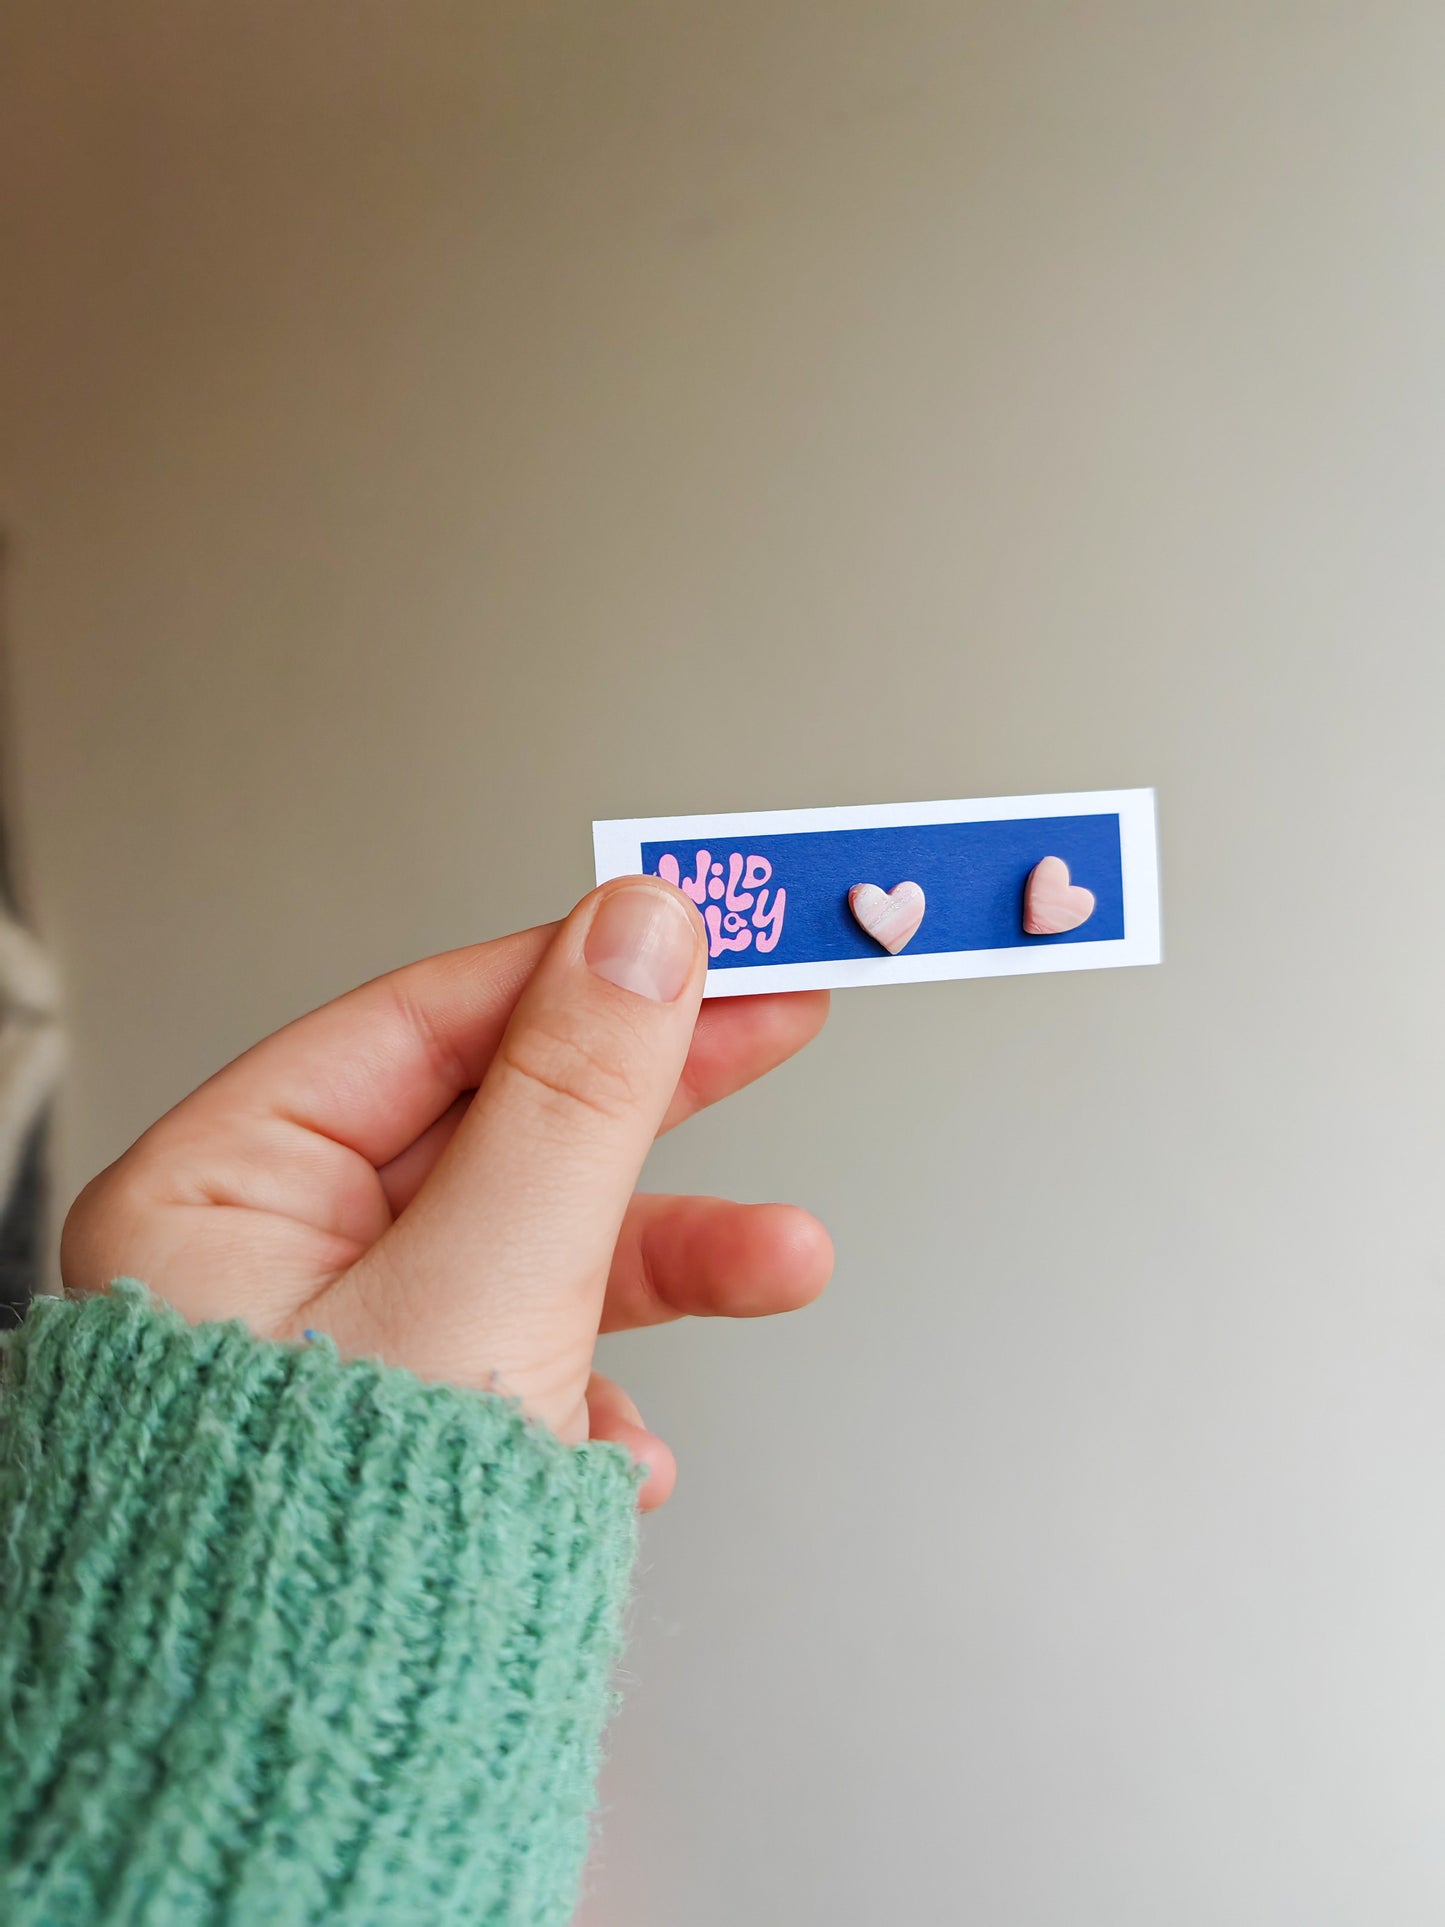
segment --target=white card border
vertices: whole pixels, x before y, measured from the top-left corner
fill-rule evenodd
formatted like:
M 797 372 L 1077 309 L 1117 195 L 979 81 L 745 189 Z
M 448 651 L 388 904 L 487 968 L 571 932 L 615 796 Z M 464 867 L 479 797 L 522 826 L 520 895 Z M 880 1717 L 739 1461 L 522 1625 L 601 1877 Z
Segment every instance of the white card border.
M 597 883 L 640 872 L 642 843 L 715 837 L 721 840 L 761 835 L 1100 814 L 1119 818 L 1125 935 L 1119 939 L 1010 948 L 734 967 L 708 971 L 704 997 L 734 996 L 813 988 L 837 988 L 1158 964 L 1162 956 L 1155 791 L 1149 787 L 1120 790 L 993 798 L 604 820 L 592 824 Z

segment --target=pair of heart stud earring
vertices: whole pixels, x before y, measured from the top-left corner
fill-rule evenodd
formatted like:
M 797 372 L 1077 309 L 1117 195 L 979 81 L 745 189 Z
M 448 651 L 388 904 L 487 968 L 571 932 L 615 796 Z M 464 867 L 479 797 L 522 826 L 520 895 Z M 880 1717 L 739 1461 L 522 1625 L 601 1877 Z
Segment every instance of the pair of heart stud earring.
M 1031 871 L 1024 887 L 1022 920 L 1025 933 L 1031 936 L 1058 935 L 1081 926 L 1092 914 L 1096 904 L 1093 892 L 1071 882 L 1069 867 L 1061 857 L 1046 855 Z M 917 883 L 905 880 L 886 892 L 872 883 L 855 884 L 849 892 L 849 908 L 861 928 L 890 954 L 898 954 L 919 930 L 926 909 L 925 893 Z

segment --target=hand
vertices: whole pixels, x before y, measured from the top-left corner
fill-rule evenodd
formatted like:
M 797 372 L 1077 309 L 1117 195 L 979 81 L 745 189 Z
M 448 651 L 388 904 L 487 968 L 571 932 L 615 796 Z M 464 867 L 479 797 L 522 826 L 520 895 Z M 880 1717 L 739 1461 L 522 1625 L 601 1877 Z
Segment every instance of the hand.
M 323 1330 L 347 1356 L 373 1356 L 431 1378 L 511 1396 L 566 1441 L 613 1439 L 649 1468 L 640 1503 L 661 1505 L 676 1476 L 671 1455 L 618 1388 L 591 1371 L 597 1334 L 691 1315 L 755 1316 L 802 1306 L 825 1286 L 832 1250 L 823 1226 L 796 1206 L 633 1194 L 654 1136 L 755 1079 L 806 1044 L 826 1018 L 825 992 L 699 1003 L 707 964 L 704 927 L 689 899 L 658 879 L 626 878 L 590 893 L 564 922 L 434 957 L 375 980 L 260 1042 L 167 1114 L 80 1194 L 65 1223 L 61 1269 L 68 1292 L 97 1292 L 118 1275 L 137 1276 L 193 1322 L 241 1316 L 259 1335 L 292 1340 Z

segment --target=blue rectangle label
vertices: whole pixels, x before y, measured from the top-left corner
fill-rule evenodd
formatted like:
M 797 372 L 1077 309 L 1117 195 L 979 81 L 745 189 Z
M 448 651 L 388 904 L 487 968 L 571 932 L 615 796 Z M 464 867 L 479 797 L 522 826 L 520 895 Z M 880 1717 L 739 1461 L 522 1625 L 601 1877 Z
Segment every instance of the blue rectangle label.
M 678 884 L 701 909 L 708 927 L 710 968 L 725 969 L 762 963 L 792 964 L 878 956 L 878 949 L 849 912 L 849 890 L 858 883 L 873 883 L 886 891 L 905 880 L 923 890 L 926 914 L 908 946 L 911 955 L 1120 939 L 1124 934 L 1123 883 L 1118 815 L 1061 817 L 651 841 L 641 845 L 642 870 Z M 1057 855 L 1068 865 L 1072 881 L 1094 893 L 1096 909 L 1081 928 L 1053 936 L 1028 936 L 1022 922 L 1024 886 L 1031 871 L 1044 855 Z

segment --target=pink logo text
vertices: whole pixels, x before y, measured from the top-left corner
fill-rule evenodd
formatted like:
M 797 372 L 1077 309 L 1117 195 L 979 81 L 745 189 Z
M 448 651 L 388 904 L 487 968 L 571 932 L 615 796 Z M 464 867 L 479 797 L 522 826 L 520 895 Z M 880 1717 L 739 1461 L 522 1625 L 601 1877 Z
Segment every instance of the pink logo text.
M 774 950 L 781 936 L 786 906 L 786 889 L 780 886 L 770 894 L 766 886 L 772 878 L 772 863 L 762 855 L 733 852 L 723 861 L 714 859 L 709 850 L 697 850 L 693 876 L 681 875 L 678 859 L 670 853 L 659 858 L 658 875 L 687 894 L 700 909 L 708 929 L 710 956 L 715 959 L 725 951 L 742 952 L 754 945 L 762 954 Z

